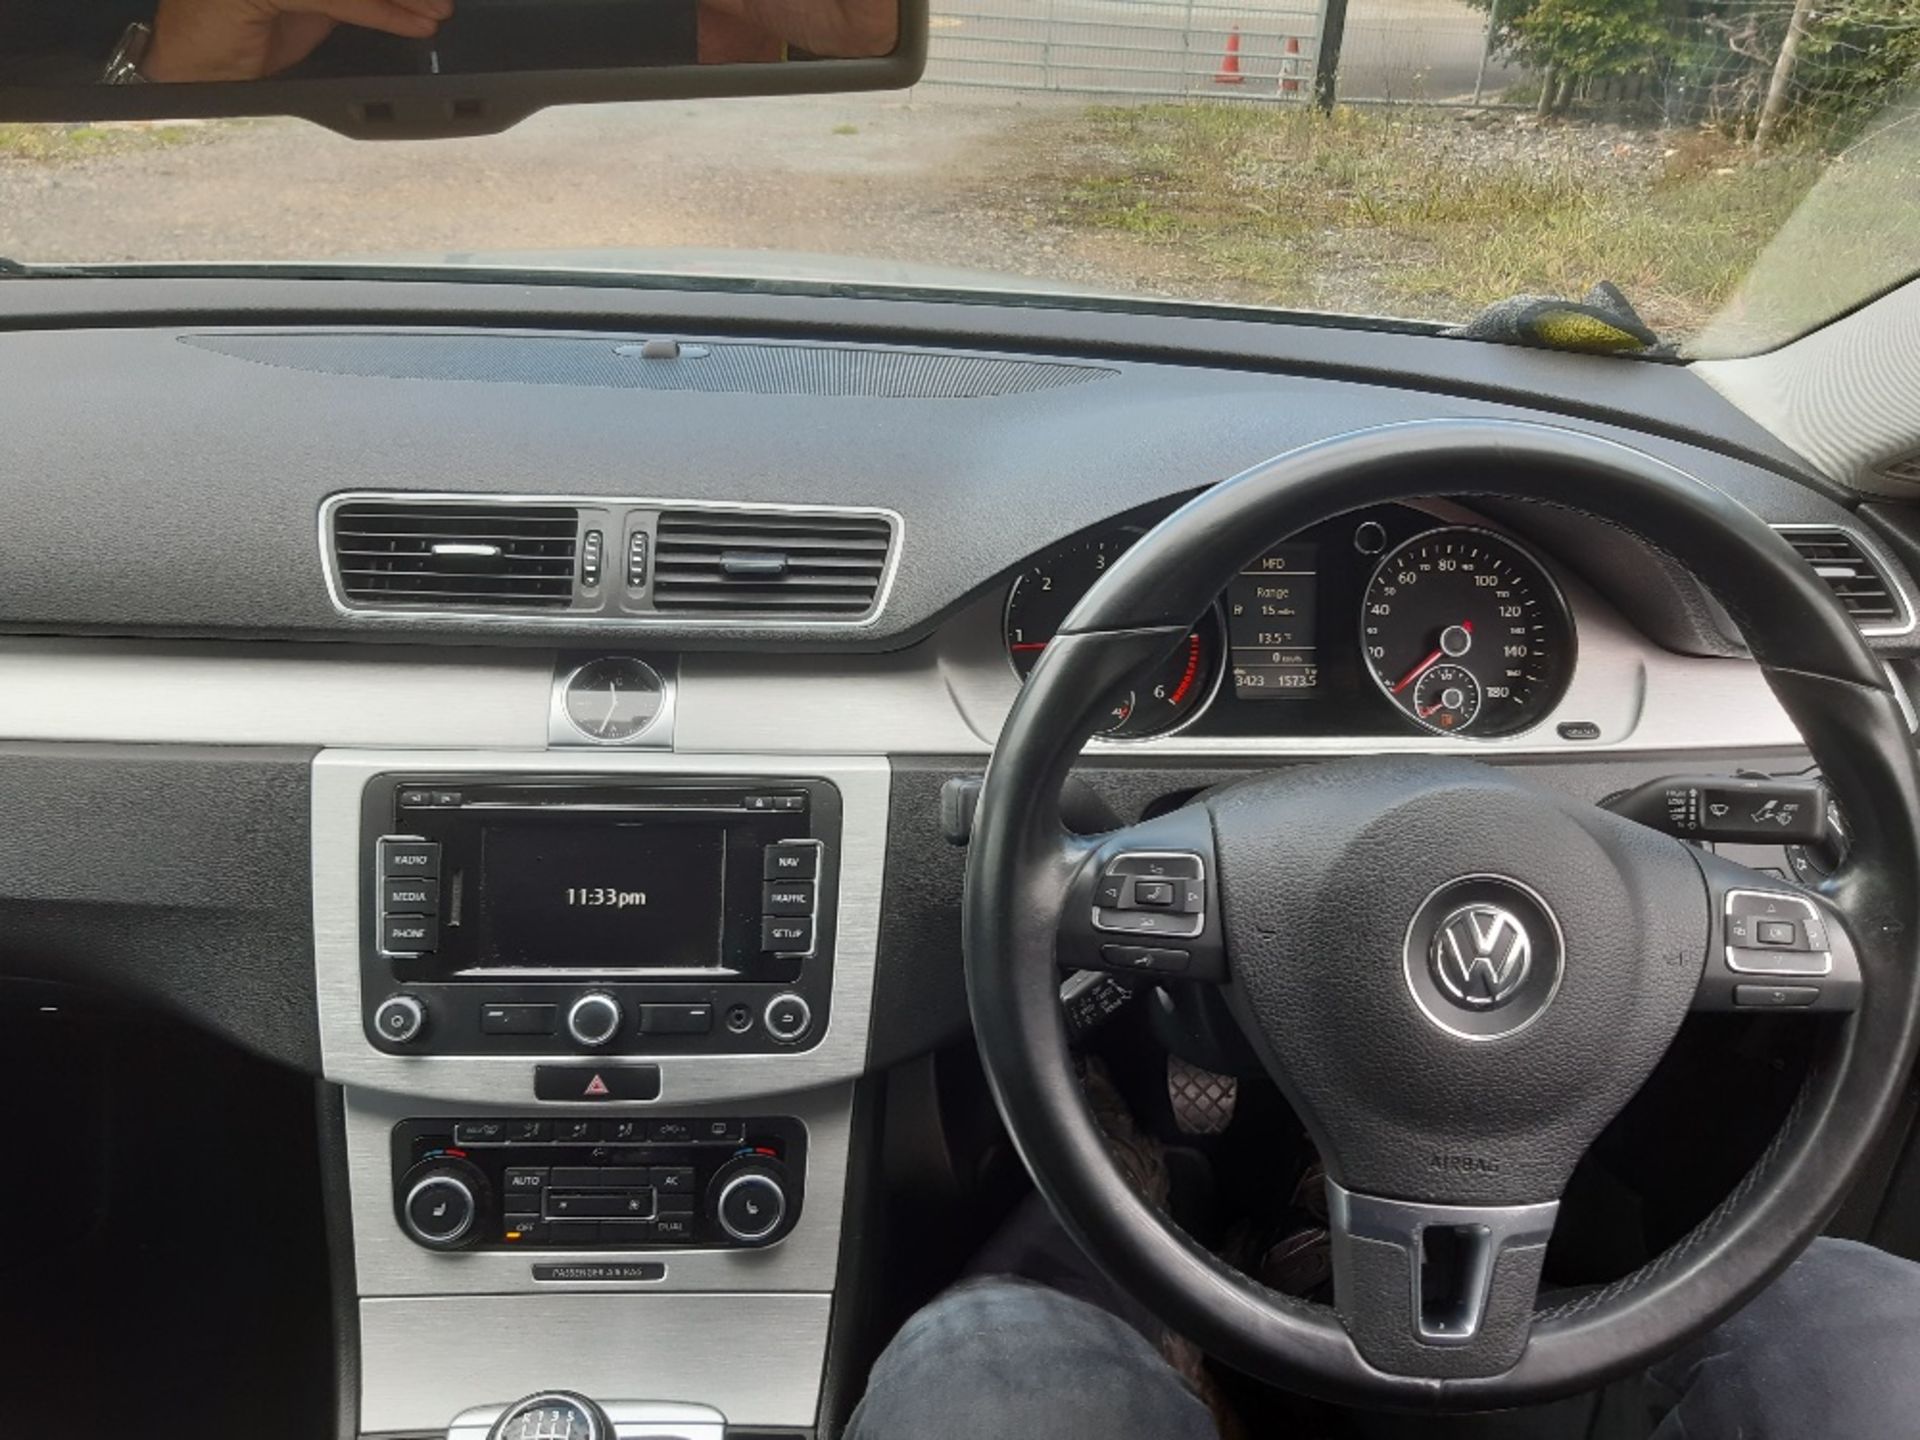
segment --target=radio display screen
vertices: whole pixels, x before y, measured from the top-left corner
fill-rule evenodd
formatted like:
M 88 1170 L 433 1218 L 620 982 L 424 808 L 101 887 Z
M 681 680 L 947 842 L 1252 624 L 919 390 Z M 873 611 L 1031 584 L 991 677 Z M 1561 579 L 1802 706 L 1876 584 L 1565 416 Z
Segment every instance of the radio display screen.
M 587 825 L 525 816 L 488 821 L 479 831 L 480 901 L 474 963 L 476 969 L 610 970 L 711 969 L 722 967 L 729 831 L 723 826 L 649 823 Z

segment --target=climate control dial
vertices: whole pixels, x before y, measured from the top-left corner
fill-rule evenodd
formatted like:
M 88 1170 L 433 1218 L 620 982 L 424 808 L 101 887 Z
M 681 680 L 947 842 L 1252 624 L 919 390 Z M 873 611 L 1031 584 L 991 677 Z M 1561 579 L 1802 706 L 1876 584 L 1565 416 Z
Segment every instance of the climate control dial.
M 744 1245 L 765 1245 L 781 1237 L 789 1227 L 790 1205 L 786 1168 L 777 1160 L 748 1155 L 727 1165 L 714 1176 L 709 1188 L 709 1207 L 715 1221 L 732 1240 Z

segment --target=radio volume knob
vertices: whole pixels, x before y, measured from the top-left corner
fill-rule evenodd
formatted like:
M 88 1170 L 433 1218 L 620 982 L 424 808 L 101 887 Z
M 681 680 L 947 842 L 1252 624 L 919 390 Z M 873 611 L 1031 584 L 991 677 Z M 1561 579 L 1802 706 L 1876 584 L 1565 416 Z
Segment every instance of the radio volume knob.
M 413 995 L 397 994 L 384 999 L 374 1012 L 373 1027 L 383 1040 L 396 1044 L 406 1044 L 417 1038 L 423 1031 L 426 1019 L 425 1005 Z
M 605 1045 L 618 1034 L 623 1020 L 622 1006 L 613 996 L 600 992 L 592 992 L 577 999 L 567 1012 L 567 1031 L 579 1045 L 595 1048 Z

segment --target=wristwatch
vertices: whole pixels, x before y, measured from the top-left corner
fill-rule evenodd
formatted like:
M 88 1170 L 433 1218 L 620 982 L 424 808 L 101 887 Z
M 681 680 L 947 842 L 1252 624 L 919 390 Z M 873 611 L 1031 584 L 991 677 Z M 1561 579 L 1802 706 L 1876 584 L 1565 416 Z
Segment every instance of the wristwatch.
M 142 84 L 148 81 L 140 68 L 152 39 L 152 25 L 147 22 L 134 22 L 127 26 L 106 63 L 100 78 L 100 83 L 110 85 Z

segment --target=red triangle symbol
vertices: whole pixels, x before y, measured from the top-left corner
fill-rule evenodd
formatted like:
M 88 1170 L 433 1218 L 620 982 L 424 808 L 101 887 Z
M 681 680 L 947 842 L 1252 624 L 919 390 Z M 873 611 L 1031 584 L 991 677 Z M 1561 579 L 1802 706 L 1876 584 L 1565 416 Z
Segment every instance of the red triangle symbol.
M 583 1092 L 585 1096 L 606 1096 L 611 1092 L 601 1076 L 595 1073 Z

